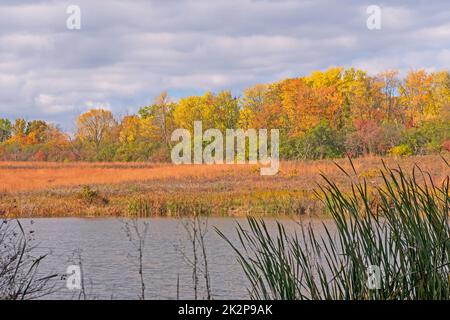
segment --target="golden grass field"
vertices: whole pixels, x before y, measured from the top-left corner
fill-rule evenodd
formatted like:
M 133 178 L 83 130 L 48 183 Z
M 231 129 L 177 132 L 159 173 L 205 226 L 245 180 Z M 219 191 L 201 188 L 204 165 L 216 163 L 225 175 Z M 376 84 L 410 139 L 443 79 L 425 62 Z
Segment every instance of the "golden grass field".
M 136 163 L 59 163 L 37 162 L 0 162 L 0 215 L 20 217 L 70 216 L 172 216 L 189 214 L 195 212 L 218 215 L 232 216 L 249 214 L 272 215 L 320 214 L 323 210 L 313 191 L 321 181 L 321 173 L 344 187 L 348 183 L 348 179 L 331 160 L 281 162 L 279 175 L 273 176 L 261 176 L 257 165 L 185 165 L 177 166 L 166 164 Z M 384 158 L 385 163 L 390 167 L 399 165 L 409 172 L 416 163 L 423 170 L 430 173 L 435 182 L 440 183 L 449 175 L 449 167 L 440 156 L 424 156 L 404 158 Z M 379 170 L 382 166 L 381 158 L 372 157 L 353 160 L 359 178 L 365 178 L 370 186 L 378 186 L 381 181 Z M 352 171 L 348 160 L 342 159 L 335 161 L 347 170 Z

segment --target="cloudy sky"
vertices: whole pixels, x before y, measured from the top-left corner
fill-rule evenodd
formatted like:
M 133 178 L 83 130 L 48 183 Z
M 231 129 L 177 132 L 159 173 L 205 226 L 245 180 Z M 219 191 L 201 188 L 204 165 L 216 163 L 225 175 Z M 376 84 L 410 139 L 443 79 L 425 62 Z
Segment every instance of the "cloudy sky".
M 231 89 L 237 96 L 245 86 L 274 81 L 287 77 L 306 75 L 312 71 L 333 66 L 360 67 L 372 73 L 393 68 L 404 72 L 422 67 L 429 70 L 450 69 L 450 4 L 449 0 L 435 1 L 359 1 L 341 0 L 337 1 L 271 0 L 196 0 L 187 1 L 165 0 L 158 1 L 140 0 L 76 0 L 66 1 L 36 0 L 2 0 L 0 4 L 0 117 L 34 119 L 39 118 L 53 122 L 70 131 L 78 114 L 92 107 L 110 108 L 118 117 L 134 112 L 141 106 L 149 104 L 160 91 L 167 90 L 175 98 L 191 94 L 199 94 L 207 90 Z M 68 5 L 78 5 L 81 10 L 81 30 L 69 30 L 66 26 Z M 369 5 L 378 5 L 381 9 L 381 30 L 369 30 L 366 25 L 368 15 L 366 10 Z

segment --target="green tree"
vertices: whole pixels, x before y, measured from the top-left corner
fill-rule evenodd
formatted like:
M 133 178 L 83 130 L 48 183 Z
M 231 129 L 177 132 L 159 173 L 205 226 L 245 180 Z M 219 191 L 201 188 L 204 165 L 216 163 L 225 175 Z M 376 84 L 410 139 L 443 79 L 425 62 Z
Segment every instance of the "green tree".
M 12 125 L 10 119 L 0 118 L 0 142 L 3 142 L 10 138 L 12 133 Z
M 47 138 L 47 134 L 50 128 L 46 121 L 39 120 L 28 121 L 26 128 L 25 133 L 27 137 L 27 140 L 29 144 L 36 144 L 45 142 Z
M 340 132 L 330 126 L 327 121 L 322 120 L 318 125 L 311 129 L 303 136 L 299 137 L 287 138 L 287 140 L 281 153 L 287 158 L 294 159 L 300 159 L 304 160 L 311 159 L 338 158 L 344 154 L 344 145 L 342 136 Z

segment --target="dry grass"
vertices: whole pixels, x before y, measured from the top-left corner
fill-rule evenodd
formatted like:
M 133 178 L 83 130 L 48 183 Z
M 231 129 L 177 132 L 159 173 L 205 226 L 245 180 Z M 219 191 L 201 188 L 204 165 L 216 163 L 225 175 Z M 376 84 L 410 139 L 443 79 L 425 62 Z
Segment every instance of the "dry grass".
M 114 184 L 133 181 L 141 181 L 181 179 L 197 178 L 195 179 L 215 178 L 227 175 L 238 175 L 242 173 L 248 172 L 248 166 L 204 166 L 200 167 L 191 165 L 192 166 L 152 165 L 133 163 L 113 163 L 103 164 L 95 163 L 91 164 L 85 163 L 71 164 L 49 163 L 43 163 L 9 162 L 0 163 L 0 177 L 1 181 L 0 192 L 36 191 L 65 186 L 73 186 L 85 184 L 91 185 L 104 184 Z
M 187 214 L 197 211 L 207 214 L 230 215 L 242 215 L 247 213 L 267 215 L 321 213 L 322 209 L 319 202 L 312 196 L 312 191 L 321 180 L 320 172 L 341 185 L 348 185 L 348 180 L 332 161 L 281 162 L 279 175 L 273 176 L 260 176 L 259 167 L 250 165 L 190 165 L 176 166 L 164 164 L 132 163 L 82 163 L 0 162 L 0 213 L 15 216 L 82 216 L 159 215 L 166 216 Z M 384 158 L 389 166 L 401 165 L 408 172 L 416 163 L 425 171 L 430 173 L 434 181 L 441 182 L 449 173 L 449 168 L 441 158 L 436 156 L 403 158 Z M 379 169 L 381 165 L 381 158 L 360 158 L 353 162 L 360 177 L 367 179 L 369 186 L 380 185 Z M 349 162 L 344 159 L 336 162 L 347 170 L 351 170 Z

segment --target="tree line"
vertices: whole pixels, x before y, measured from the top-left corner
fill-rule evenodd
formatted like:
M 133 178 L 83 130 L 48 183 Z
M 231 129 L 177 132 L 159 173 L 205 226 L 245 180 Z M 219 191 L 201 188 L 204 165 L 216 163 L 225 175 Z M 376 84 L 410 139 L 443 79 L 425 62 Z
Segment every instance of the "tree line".
M 202 121 L 203 129 L 216 128 L 224 132 L 227 128 L 280 129 L 280 156 L 285 159 L 312 159 L 335 158 L 344 156 L 381 155 L 391 154 L 398 155 L 428 154 L 450 152 L 450 76 L 448 71 L 428 72 L 424 70 L 411 71 L 402 78 L 397 71 L 390 70 L 373 76 L 360 69 L 338 67 L 312 73 L 308 76 L 288 79 L 268 84 L 258 84 L 244 90 L 241 96 L 236 97 L 229 91 L 212 92 L 185 97 L 175 101 L 165 92 L 158 96 L 153 104 L 140 108 L 137 114 L 116 118 L 110 110 L 93 109 L 81 114 L 76 121 L 77 132 L 69 135 L 53 124 L 42 120 L 9 119 L 0 118 L 0 160 L 43 161 L 169 161 L 172 146 L 171 133 L 177 128 L 193 129 L 194 121 Z

